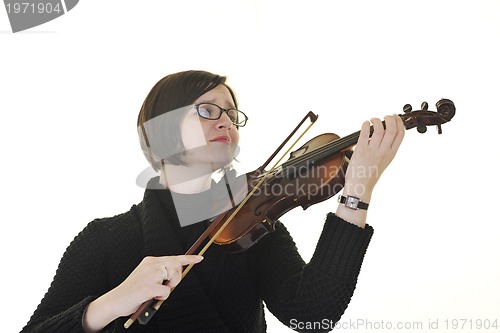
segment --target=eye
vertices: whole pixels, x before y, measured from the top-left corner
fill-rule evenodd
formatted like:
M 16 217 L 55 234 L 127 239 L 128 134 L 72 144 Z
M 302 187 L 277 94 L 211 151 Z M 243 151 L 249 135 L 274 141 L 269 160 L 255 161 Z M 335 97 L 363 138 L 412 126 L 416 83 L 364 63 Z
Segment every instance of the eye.
M 198 112 L 199 116 L 206 118 L 210 118 L 210 113 L 206 108 L 199 106 L 198 108 Z
M 219 116 L 220 110 L 219 108 L 213 105 L 209 104 L 200 104 L 198 107 L 198 112 L 201 117 L 209 119 L 215 119 Z
M 227 114 L 229 118 L 234 124 L 238 124 L 238 111 L 234 109 L 229 109 L 227 112 Z

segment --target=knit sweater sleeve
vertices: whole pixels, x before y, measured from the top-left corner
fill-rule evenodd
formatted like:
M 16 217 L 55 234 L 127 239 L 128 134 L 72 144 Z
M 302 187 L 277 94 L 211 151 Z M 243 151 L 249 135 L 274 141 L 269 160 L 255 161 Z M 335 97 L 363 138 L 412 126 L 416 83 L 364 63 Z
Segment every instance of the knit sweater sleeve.
M 82 325 L 83 314 L 88 304 L 106 291 L 105 257 L 105 246 L 102 223 L 94 221 L 76 236 L 64 253 L 50 287 L 28 323 L 20 333 L 53 333 L 57 332 L 74 333 L 84 332 Z
M 275 232 L 271 233 L 255 246 L 255 262 L 257 266 L 259 288 L 263 299 L 271 312 L 284 324 L 292 328 L 296 328 L 294 324 L 299 322 L 308 323 L 337 322 L 347 307 L 353 294 L 364 256 L 373 232 L 372 226 L 367 225 L 363 229 L 341 219 L 331 212 L 327 217 L 324 227 L 311 261 L 306 265 L 298 252 L 294 242 L 285 227 L 281 223 L 277 223 Z

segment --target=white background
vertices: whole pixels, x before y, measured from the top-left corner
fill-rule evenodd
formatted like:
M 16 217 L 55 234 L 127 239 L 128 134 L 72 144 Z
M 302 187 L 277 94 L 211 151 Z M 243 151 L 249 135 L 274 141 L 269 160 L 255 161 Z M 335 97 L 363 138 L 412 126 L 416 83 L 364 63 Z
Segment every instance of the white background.
M 500 1 L 491 1 L 173 1 L 81 1 L 72 11 L 53 21 L 22 33 L 12 34 L 4 8 L 0 9 L 0 139 L 2 159 L 0 176 L 1 214 L 1 294 L 2 332 L 18 332 L 23 327 L 48 288 L 64 250 L 76 234 L 92 219 L 121 213 L 142 199 L 143 190 L 135 185 L 135 177 L 148 166 L 138 144 L 135 125 L 138 111 L 149 89 L 164 75 L 186 69 L 202 69 L 227 75 L 240 100 L 240 108 L 251 117 L 248 126 L 241 130 L 241 168 L 253 169 L 261 164 L 309 109 L 321 116 L 306 137 L 332 131 L 342 136 L 358 130 L 365 119 L 401 112 L 403 105 L 410 102 L 415 110 L 426 100 L 432 110 L 436 101 L 444 97 L 454 101 L 458 112 L 439 137 L 433 127 L 424 135 L 409 130 L 398 155 L 378 184 L 370 206 L 369 222 L 376 230 L 364 262 L 355 294 L 341 322 L 365 320 L 374 325 L 421 322 L 423 327 L 405 331 L 427 331 L 429 320 L 440 323 L 438 331 L 445 331 L 445 319 L 472 319 L 474 326 L 457 331 L 474 331 L 475 319 L 500 320 L 500 256 L 498 174 L 500 155 L 498 147 L 500 52 Z M 302 211 L 299 207 L 283 217 L 306 261 L 311 257 L 327 212 L 337 207 L 334 199 Z M 269 332 L 290 331 L 268 314 Z M 370 326 L 360 326 L 341 331 L 361 332 Z

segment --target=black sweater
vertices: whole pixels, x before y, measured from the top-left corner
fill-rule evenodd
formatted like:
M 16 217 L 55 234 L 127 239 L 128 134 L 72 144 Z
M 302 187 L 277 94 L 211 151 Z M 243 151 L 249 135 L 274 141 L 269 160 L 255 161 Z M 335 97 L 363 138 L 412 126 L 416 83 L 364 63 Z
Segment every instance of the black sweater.
M 205 259 L 193 268 L 176 288 L 149 323 L 145 327 L 136 322 L 127 330 L 122 327 L 127 318 L 120 318 L 109 324 L 102 332 L 266 332 L 263 303 L 282 322 L 289 327 L 292 322 L 307 322 L 338 321 L 348 305 L 354 291 L 363 258 L 374 230 L 368 225 L 363 229 L 344 221 L 330 212 L 327 218 L 315 252 L 309 264 L 304 263 L 290 235 L 284 226 L 278 222 L 275 230 L 245 252 L 234 254 L 227 254 L 216 245 L 212 245 L 204 255 Z M 146 256 L 182 255 L 206 228 L 205 221 L 180 228 L 169 191 L 147 189 L 142 202 L 125 213 L 112 217 L 94 220 L 79 233 L 64 253 L 51 286 L 28 323 L 21 333 L 83 332 L 82 317 L 87 305 L 96 298 L 119 285 Z

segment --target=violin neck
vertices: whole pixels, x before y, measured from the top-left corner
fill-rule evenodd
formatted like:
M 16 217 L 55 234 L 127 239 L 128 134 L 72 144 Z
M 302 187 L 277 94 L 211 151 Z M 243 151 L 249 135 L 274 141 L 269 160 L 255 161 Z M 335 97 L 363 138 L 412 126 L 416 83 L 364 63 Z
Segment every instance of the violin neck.
M 288 174 L 287 170 L 295 169 L 314 165 L 318 162 L 330 157 L 333 155 L 348 149 L 356 144 L 359 138 L 361 131 L 356 131 L 356 132 L 326 144 L 321 147 L 314 150 L 284 163 L 283 162 L 282 168 L 286 175 Z M 372 124 L 370 127 L 370 138 L 372 135 L 374 130 Z M 385 128 L 385 121 L 381 121 L 384 128 Z

